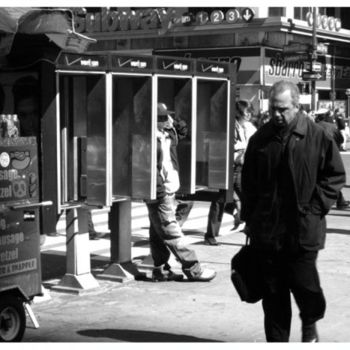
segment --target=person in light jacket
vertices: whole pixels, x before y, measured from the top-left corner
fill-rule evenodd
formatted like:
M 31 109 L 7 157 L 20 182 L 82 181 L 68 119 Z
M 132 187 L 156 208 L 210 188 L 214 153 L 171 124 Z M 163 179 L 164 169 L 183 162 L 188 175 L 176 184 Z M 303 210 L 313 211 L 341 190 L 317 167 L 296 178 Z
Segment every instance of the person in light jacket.
M 169 263 L 170 253 L 173 253 L 182 266 L 182 270 L 188 280 L 195 281 L 210 281 L 216 276 L 216 272 L 210 269 L 202 267 L 194 250 L 190 249 L 176 217 L 176 204 L 175 193 L 180 188 L 179 173 L 179 167 L 177 153 L 178 135 L 174 126 L 174 121 L 167 107 L 164 103 L 158 103 L 157 148 L 157 196 L 156 200 L 146 201 L 149 215 L 150 225 L 150 245 L 151 253 L 154 263 L 154 268 L 152 274 L 153 281 L 179 281 L 183 279 L 183 275 L 173 272 Z

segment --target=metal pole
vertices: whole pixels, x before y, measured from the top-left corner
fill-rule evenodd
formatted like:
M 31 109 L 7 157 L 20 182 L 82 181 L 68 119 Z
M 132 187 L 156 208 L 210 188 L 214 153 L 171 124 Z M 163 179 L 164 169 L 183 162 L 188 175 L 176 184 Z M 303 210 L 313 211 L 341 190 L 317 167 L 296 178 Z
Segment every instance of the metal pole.
M 312 11 L 313 15 L 313 22 L 312 43 L 312 55 L 311 59 L 312 63 L 312 69 L 314 65 L 313 63 L 317 60 L 317 31 L 316 33 L 317 25 L 317 7 L 313 7 Z M 312 93 L 311 100 L 311 108 L 312 110 L 316 110 L 316 81 L 312 79 L 311 84 L 311 89 Z
M 331 98 L 332 104 L 332 109 L 334 112 L 335 106 L 336 93 L 335 90 L 335 47 L 333 44 L 331 52 L 332 55 L 331 60 L 332 58 L 331 72 L 332 70 L 331 79 L 331 88 L 332 94 Z

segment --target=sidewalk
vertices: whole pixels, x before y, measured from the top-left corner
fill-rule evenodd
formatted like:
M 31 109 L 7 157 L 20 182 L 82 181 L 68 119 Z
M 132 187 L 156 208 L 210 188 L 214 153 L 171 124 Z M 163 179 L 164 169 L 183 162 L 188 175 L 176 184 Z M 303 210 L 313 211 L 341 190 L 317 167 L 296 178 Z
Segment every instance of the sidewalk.
M 196 202 L 188 220 L 182 228 L 203 264 L 216 270 L 218 276 L 210 283 L 190 282 L 178 282 L 156 283 L 145 281 L 135 281 L 121 283 L 97 279 L 100 287 L 83 295 L 74 295 L 49 291 L 50 299 L 38 301 L 31 306 L 40 324 L 39 330 L 32 328 L 30 319 L 23 341 L 28 342 L 244 342 L 265 342 L 261 303 L 249 304 L 241 302 L 230 281 L 230 259 L 246 240 L 242 233 L 231 233 L 232 217 L 225 213 L 219 239 L 221 246 L 205 246 L 203 240 L 209 206 L 208 202 Z M 328 231 L 326 249 L 320 252 L 318 265 L 322 284 L 327 300 L 327 310 L 325 318 L 318 323 L 321 342 L 350 342 L 350 314 L 350 209 L 341 211 L 332 210 L 328 216 Z M 65 274 L 65 235 L 57 237 L 48 237 L 42 250 L 43 284 L 48 287 L 58 281 Z M 149 255 L 147 210 L 142 203 L 134 203 L 132 214 L 132 257 L 135 262 L 141 262 Z M 96 241 L 90 241 L 92 273 L 96 276 L 109 261 L 109 238 Z M 293 300 L 293 316 L 291 342 L 300 342 L 300 323 L 297 309 Z M 350 188 L 344 188 L 344 196 L 350 200 Z M 173 259 L 176 270 L 180 267 Z

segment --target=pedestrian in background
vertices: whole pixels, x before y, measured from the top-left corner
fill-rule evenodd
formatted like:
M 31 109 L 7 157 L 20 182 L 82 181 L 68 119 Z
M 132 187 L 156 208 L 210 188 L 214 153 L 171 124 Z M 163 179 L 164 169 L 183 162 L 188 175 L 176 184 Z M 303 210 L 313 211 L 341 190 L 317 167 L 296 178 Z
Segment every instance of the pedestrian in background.
M 232 230 L 238 232 L 244 230 L 245 224 L 240 220 L 241 202 L 241 171 L 244 159 L 244 154 L 249 140 L 256 130 L 256 128 L 251 121 L 254 111 L 251 103 L 246 100 L 239 100 L 236 104 L 236 120 L 235 125 L 234 148 L 233 183 L 233 198 L 232 202 L 226 202 L 226 191 L 221 190 L 215 194 L 215 198 L 211 202 L 208 217 L 207 226 L 207 230 L 204 237 L 205 239 L 205 243 L 209 245 L 219 245 L 215 237 L 219 236 L 219 232 L 221 225 L 224 211 L 234 216 L 234 225 Z
M 326 306 L 325 298 L 320 283 L 316 262 L 319 250 L 325 247 L 326 215 L 336 200 L 338 193 L 345 181 L 345 172 L 338 148 L 333 139 L 319 126 L 299 111 L 299 89 L 293 82 L 281 80 L 272 86 L 269 96 L 271 121 L 259 129 L 251 138 L 245 156 L 242 174 L 242 218 L 247 224 L 246 230 L 262 271 L 262 304 L 265 316 L 264 323 L 267 342 L 289 342 L 292 313 L 290 293 L 292 293 L 299 309 L 302 323 L 302 342 L 315 342 L 319 340 L 316 326 L 316 322 L 324 317 Z
M 178 143 L 178 136 L 173 124 L 173 119 L 164 103 L 158 103 L 157 144 L 157 199 L 146 201 L 149 215 L 150 225 L 150 247 L 151 253 L 154 263 L 154 268 L 152 274 L 153 281 L 179 281 L 183 279 L 183 274 L 178 274 L 173 272 L 168 262 L 170 257 L 170 252 L 173 253 L 182 266 L 182 270 L 189 280 L 194 281 L 210 281 L 216 276 L 216 272 L 210 269 L 204 269 L 201 265 L 196 255 L 195 251 L 189 248 L 184 235 L 176 218 L 176 206 L 175 193 L 180 188 L 179 175 L 179 168 L 176 148 Z
M 321 108 L 321 109 L 315 112 L 315 116 L 316 116 L 315 120 L 318 125 L 322 127 L 331 138 L 333 138 L 339 150 L 341 149 L 341 146 L 344 140 L 343 136 L 341 132 L 334 122 L 333 118 L 328 109 Z M 336 203 L 336 208 L 340 210 L 347 209 L 350 205 L 350 201 L 345 200 L 344 196 L 340 190 L 338 196 Z
M 340 151 L 346 151 L 347 136 L 346 131 L 346 126 L 344 112 L 342 111 L 338 108 L 336 108 L 334 112 L 335 121 L 338 129 L 341 133 L 343 137 L 343 141 L 341 145 L 340 146 Z

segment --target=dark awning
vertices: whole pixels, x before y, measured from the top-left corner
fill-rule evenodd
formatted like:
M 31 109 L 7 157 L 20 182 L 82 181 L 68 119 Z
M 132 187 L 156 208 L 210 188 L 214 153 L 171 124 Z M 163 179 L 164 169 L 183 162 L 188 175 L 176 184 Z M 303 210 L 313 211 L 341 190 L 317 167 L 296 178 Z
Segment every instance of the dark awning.
M 48 9 L 28 7 L 0 7 L 0 55 L 6 55 L 10 52 L 14 38 L 16 34 L 31 34 L 36 35 L 41 34 L 45 35 L 58 46 L 66 51 L 83 52 L 87 49 L 88 45 L 96 40 L 75 32 L 72 13 L 69 9 L 53 8 Z

